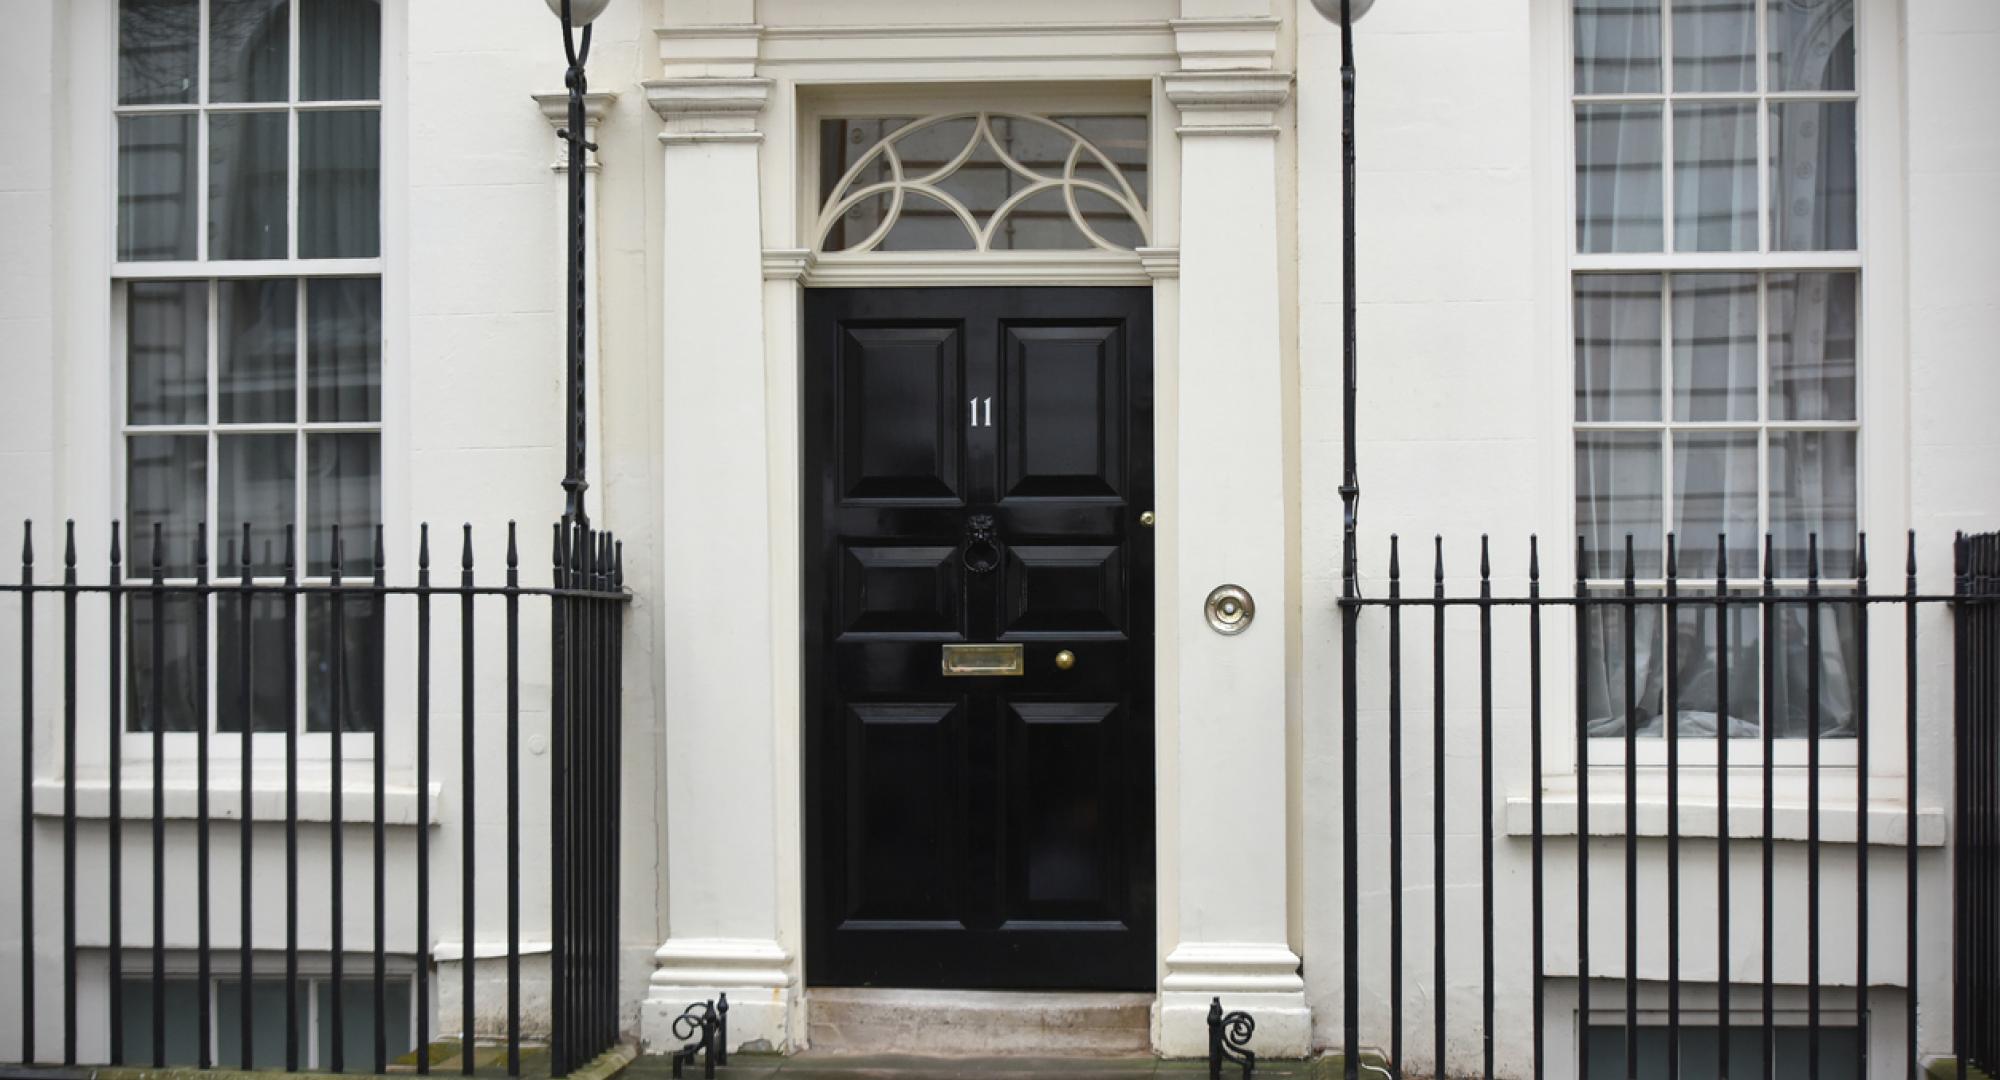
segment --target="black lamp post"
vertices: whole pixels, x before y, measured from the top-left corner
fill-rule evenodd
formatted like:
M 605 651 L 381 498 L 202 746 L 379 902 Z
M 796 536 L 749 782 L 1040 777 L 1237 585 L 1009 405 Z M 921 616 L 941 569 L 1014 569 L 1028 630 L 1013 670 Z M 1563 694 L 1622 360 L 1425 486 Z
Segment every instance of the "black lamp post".
M 562 21 L 567 62 L 568 117 L 566 126 L 558 132 L 568 146 L 568 205 L 569 215 L 566 318 L 567 340 L 565 383 L 565 522 L 588 526 L 583 493 L 588 489 L 586 451 L 586 272 L 587 216 L 585 179 L 587 155 L 597 147 L 587 141 L 586 97 L 587 83 L 585 68 L 592 40 L 592 23 L 606 8 L 610 0 L 546 0 L 550 8 Z
M 1342 37 L 1343 269 L 1343 481 L 1339 490 L 1344 506 L 1342 561 L 1342 711 L 1344 962 L 1344 1051 L 1346 1080 L 1359 1080 L 1358 882 L 1358 744 L 1357 641 L 1359 601 L 1357 535 L 1359 490 L 1356 431 L 1358 376 L 1356 216 L 1355 73 L 1352 21 L 1372 6 L 1373 0 L 1312 0 L 1320 14 L 1340 25 Z M 1395 1069 L 1402 1070 L 1399 1031 L 1391 1050 Z M 1400 968 L 1391 974 L 1400 990 Z

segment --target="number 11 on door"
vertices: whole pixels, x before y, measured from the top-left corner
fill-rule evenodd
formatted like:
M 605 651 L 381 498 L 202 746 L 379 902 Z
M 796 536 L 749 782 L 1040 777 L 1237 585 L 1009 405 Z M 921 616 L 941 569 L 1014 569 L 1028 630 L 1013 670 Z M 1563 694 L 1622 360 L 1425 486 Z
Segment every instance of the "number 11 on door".
M 986 427 L 990 428 L 992 424 L 991 412 L 992 398 L 988 396 L 983 398 L 975 397 L 968 399 L 969 415 L 969 426 L 973 428 Z

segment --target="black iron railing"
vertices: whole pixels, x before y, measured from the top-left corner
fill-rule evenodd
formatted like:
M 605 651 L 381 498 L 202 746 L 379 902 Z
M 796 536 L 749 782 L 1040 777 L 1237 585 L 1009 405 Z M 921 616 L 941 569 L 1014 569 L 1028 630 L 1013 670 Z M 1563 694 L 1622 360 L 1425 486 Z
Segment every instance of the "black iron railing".
M 554 527 L 550 585 L 524 587 L 515 528 L 508 527 L 503 581 L 480 583 L 470 525 L 461 533 L 456 584 L 433 580 L 429 527 L 417 538 L 414 583 L 391 583 L 383 531 L 377 526 L 358 575 L 338 528 L 330 529 L 317 579 L 302 578 L 296 556 L 253 560 L 249 527 L 213 566 L 205 530 L 196 528 L 190 552 L 174 552 L 157 524 L 128 561 L 115 523 L 102 582 L 83 583 L 73 522 L 65 538 L 60 581 L 38 580 L 33 525 L 25 530 L 20 583 L 0 587 L 19 606 L 19 710 L 0 709 L 0 738 L 19 737 L 22 825 L 20 1062 L 385 1071 L 404 1054 L 419 1074 L 432 1071 L 436 876 L 461 898 L 458 1067 L 467 1074 L 504 1046 L 508 1074 L 522 1072 L 523 1020 L 523 811 L 536 786 L 550 792 L 550 832 L 531 862 L 550 867 L 549 1049 L 553 1074 L 561 1076 L 619 1041 L 616 1006 L 620 683 L 625 592 L 620 547 L 610 535 L 568 522 Z M 521 726 L 523 621 L 552 641 L 549 699 L 526 703 L 549 716 L 546 776 L 524 778 Z M 480 898 L 505 890 L 505 1022 L 475 977 Z M 36 999 L 51 983 L 36 966 L 38 890 L 61 892 L 59 1002 Z M 457 866 L 433 856 L 433 785 L 457 786 Z M 60 882 L 38 875 L 52 810 L 36 808 L 36 783 L 60 789 Z M 411 647 L 415 671 L 399 688 L 385 682 L 385 639 Z M 477 706 L 497 664 L 504 666 L 504 728 Z M 85 776 L 78 743 L 87 723 L 102 728 L 102 773 Z M 212 751 L 237 750 L 235 788 L 215 799 Z M 366 852 L 366 920 L 350 910 L 351 854 Z M 150 808 L 126 801 L 135 736 L 151 775 L 137 785 Z M 456 716 L 433 715 L 431 691 L 457 670 Z M 301 742 L 324 738 L 309 764 L 326 772 L 324 788 L 301 787 Z M 169 761 L 193 788 L 193 809 L 169 806 Z M 478 638 L 478 626 L 497 607 L 505 626 L 499 650 Z M 457 735 L 457 775 L 434 771 L 432 753 Z M 47 651 L 38 633 L 50 604 L 60 606 L 58 647 Z M 389 813 L 392 767 L 415 806 L 405 817 Z M 79 955 L 102 953 L 105 976 L 94 988 L 79 973 Z M 210 883 L 235 877 L 234 918 L 220 911 Z M 60 1046 L 35 1041 L 48 1008 L 62 1015 Z M 212 858 L 211 841 L 236 832 L 234 871 Z M 60 716 L 38 714 L 37 691 L 59 680 Z M 281 874 L 282 931 L 259 920 Z M 150 858 L 134 863 L 128 829 L 150 833 Z M 102 788 L 102 813 L 83 813 L 78 800 L 82 787 Z M 187 1017 L 169 1013 L 170 991 L 193 986 Z M 480 763 L 504 757 L 496 800 Z M 433 643 L 457 647 L 456 663 L 434 669 Z M 404 948 L 390 949 L 390 925 L 415 922 Z M 485 864 L 493 832 L 503 837 L 500 872 Z M 60 750 L 36 742 L 38 721 L 57 733 Z M 94 672 L 109 691 L 79 706 Z M 390 835 L 413 824 L 413 858 Z M 325 815 L 302 813 L 301 794 L 325 801 Z M 359 821 L 346 812 L 360 794 L 370 809 Z M 356 921 L 369 930 L 364 944 L 347 937 Z M 366 769 L 365 786 L 350 783 L 349 767 Z M 456 613 L 456 633 L 432 626 Z M 282 827 L 282 845 L 257 838 Z M 175 930 L 192 912 L 192 938 Z M 300 550 L 287 529 L 284 552 Z
M 1974 1064 L 1989 1075 L 2000 1073 L 2000 604 L 1991 599 L 2000 592 L 2000 533 L 1963 538 L 1958 546 L 1957 589 L 1962 599 L 1956 624 L 1956 817 L 1954 928 L 1958 944 L 1954 959 L 1954 978 L 1959 991 L 1954 1027 L 1959 1064 Z
M 1358 1047 L 1383 1046 L 1397 1076 L 1404 1070 L 1406 1036 L 1429 1036 L 1432 1060 L 1465 1069 L 1447 1045 L 1480 1039 L 1485 1077 L 1495 1076 L 1495 999 L 1532 984 L 1533 1075 L 1543 1075 L 1552 1044 L 1579 1050 L 1578 1075 L 1640 1075 L 1641 1062 L 1679 1076 L 1683 1060 L 1709 1074 L 1776 1076 L 1779 1063 L 1817 1077 L 1824 1053 L 1859 1053 L 1858 1075 L 1917 1075 L 1919 974 L 1953 960 L 1940 945 L 1919 949 L 1919 775 L 1947 764 L 1919 754 L 1920 627 L 1927 611 L 1951 611 L 1957 633 L 1957 964 L 1959 1053 L 1992 1069 L 2000 1024 L 2000 784 L 1992 780 L 2000 763 L 2000 538 L 1959 538 L 1954 594 L 1919 593 L 1914 535 L 1903 561 L 1902 592 L 1871 593 L 1866 538 L 1842 550 L 1843 577 L 1823 578 L 1819 537 L 1808 538 L 1799 579 L 1775 578 L 1772 539 L 1765 537 L 1760 566 L 1731 574 L 1726 537 L 1701 550 L 1706 575 L 1683 576 L 1674 537 L 1655 556 L 1665 576 L 1641 585 L 1627 536 L 1619 580 L 1578 580 L 1566 596 L 1545 593 L 1538 549 L 1530 542 L 1525 595 L 1495 595 L 1488 543 L 1481 538 L 1476 595 L 1448 594 L 1443 539 L 1436 544 L 1428 595 L 1405 595 L 1398 547 L 1392 540 L 1386 596 L 1341 600 L 1359 634 L 1385 635 L 1386 672 L 1363 673 L 1352 649 L 1343 655 L 1343 745 L 1358 758 L 1361 701 L 1386 713 L 1385 758 L 1344 762 L 1343 812 L 1349 822 L 1387 811 L 1386 867 L 1352 848 L 1343 855 L 1348 926 L 1377 916 L 1357 902 L 1360 877 L 1387 877 L 1387 970 L 1347 949 L 1345 986 L 1387 986 L 1388 1025 L 1380 1031 L 1347 1030 L 1347 1076 L 1359 1075 Z M 1405 1016 L 1406 774 L 1428 769 L 1431 881 L 1447 881 L 1447 812 L 1461 800 L 1479 800 L 1480 1016 L 1448 1014 L 1443 988 L 1471 981 L 1446 947 L 1448 890 L 1429 887 L 1430 1031 L 1413 1030 Z M 1496 877 L 1496 743 L 1529 748 L 1529 964 L 1512 972 L 1496 970 L 1495 901 L 1516 877 Z M 1429 763 L 1405 760 L 1405 618 L 1429 630 Z M 1853 839 L 1839 860 L 1823 860 L 1825 750 L 1837 740 L 1851 749 Z M 1544 736 L 1574 743 L 1574 829 L 1552 830 L 1545 802 Z M 1904 1046 L 1870 1073 L 1871 987 L 1900 989 Z M 1803 836 L 1779 836 L 1780 755 L 1789 775 L 1804 771 Z M 1901 744 L 1906 767 L 1897 792 L 1870 791 L 1870 743 Z M 1759 959 L 1747 965 L 1732 946 L 1732 908 L 1757 895 Z M 1641 757 L 1663 781 L 1664 832 L 1641 837 Z M 1562 979 L 1581 1029 L 1555 1036 L 1544 1030 L 1550 981 Z M 1574 695 L 1565 703 L 1543 679 L 1547 649 L 1574 649 Z M 1821 962 L 1829 904 L 1852 914 L 1853 940 L 1840 943 L 1838 972 Z M 1459 713 L 1478 713 L 1477 764 L 1447 762 Z M 1803 911 L 1775 860 L 1780 841 L 1803 840 Z M 1508 651 L 1509 679 L 1524 676 L 1526 701 L 1495 701 L 1495 635 Z M 1902 895 L 1871 896 L 1870 854 L 1900 862 Z M 1593 771 L 1616 792 L 1620 822 L 1593 824 Z M 1593 921 L 1622 923 L 1620 957 L 1592 957 Z M 1713 898 L 1684 897 L 1683 861 L 1693 857 L 1714 877 Z M 1687 837 L 1684 786 L 1702 780 L 1702 835 Z M 1446 645 L 1458 617 L 1476 623 L 1476 660 Z M 1684 997 L 1683 967 L 1693 961 L 1722 977 L 1702 980 L 1698 1009 Z M 1364 806 L 1356 774 L 1386 776 L 1386 806 Z M 1560 898 L 1547 885 L 1554 859 L 1570 861 L 1576 894 Z M 1871 835 L 1871 812 L 1891 808 L 1903 818 L 1902 836 Z M 1664 860 L 1665 887 L 1641 902 L 1640 867 Z M 1900 706 L 1893 717 L 1870 716 L 1871 679 Z M 1684 907 L 1699 903 L 1712 934 L 1683 935 Z M 1870 628 L 1902 638 L 1900 651 L 1870 654 Z M 1731 880 L 1731 854 L 1762 867 L 1757 881 Z M 1794 922 L 1803 924 L 1803 956 L 1780 955 Z M 1550 938 L 1563 931 L 1563 970 L 1550 962 Z M 1592 874 L 1621 875 L 1623 888 L 1592 887 Z M 1579 568 L 1607 561 L 1578 542 Z M 1778 891 L 1787 891 L 1786 925 L 1776 927 Z M 1667 628 L 1642 649 L 1640 625 Z M 1870 943 L 1887 926 L 1900 926 L 1893 942 Z M 1871 970 L 1870 956 L 1901 955 Z M 1838 986 L 1837 1015 L 1825 994 Z

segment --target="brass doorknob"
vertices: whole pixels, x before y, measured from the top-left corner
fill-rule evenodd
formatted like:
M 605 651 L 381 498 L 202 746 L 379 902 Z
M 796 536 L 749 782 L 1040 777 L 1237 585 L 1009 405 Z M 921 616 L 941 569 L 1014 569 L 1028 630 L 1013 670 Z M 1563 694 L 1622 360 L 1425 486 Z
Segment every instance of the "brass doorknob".
M 1141 526 L 1147 528 L 1151 528 L 1155 525 L 1156 517 L 1153 511 L 1148 510 L 1141 513 L 1138 520 Z
M 1055 666 L 1060 670 L 1066 671 L 1071 669 L 1075 666 L 1076 658 L 1072 651 L 1066 649 L 1058 652 L 1054 659 Z

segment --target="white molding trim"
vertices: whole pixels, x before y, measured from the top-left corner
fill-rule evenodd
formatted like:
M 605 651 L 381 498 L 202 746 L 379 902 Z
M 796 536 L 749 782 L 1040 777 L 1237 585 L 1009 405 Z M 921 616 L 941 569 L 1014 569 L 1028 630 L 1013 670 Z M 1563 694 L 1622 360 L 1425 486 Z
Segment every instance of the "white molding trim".
M 801 281 L 812 271 L 819 257 L 810 249 L 796 248 L 792 249 L 766 249 L 763 253 L 763 278 L 768 281 Z
M 1162 989 L 1166 991 L 1184 991 L 1254 993 L 1303 993 L 1305 983 L 1299 973 L 1300 959 L 1288 947 L 1279 944 L 1186 942 L 1177 946 L 1167 957 Z
M 1134 254 L 1138 256 L 1142 267 L 1149 277 L 1156 280 L 1178 278 L 1180 270 L 1180 253 L 1178 248 L 1166 247 L 1143 247 L 1135 250 Z
M 1276 111 L 1289 99 L 1294 79 L 1290 72 L 1200 71 L 1171 72 L 1162 79 L 1162 88 L 1169 101 L 1184 112 L 1258 110 Z
M 762 31 L 758 70 L 798 66 L 841 65 L 925 65 L 947 70 L 974 64 L 997 63 L 1028 66 L 1096 64 L 1086 77 L 1101 77 L 1103 65 L 1143 65 L 1157 70 L 1178 60 L 1173 29 L 1167 20 L 1026 21 L 1010 23 L 935 23 L 765 27 Z
M 594 141 L 596 130 L 608 113 L 617 96 L 616 92 L 593 92 L 585 94 L 586 138 Z M 567 92 L 532 95 L 551 128 L 559 132 L 567 125 L 569 100 Z M 568 157 L 566 143 L 559 137 L 556 141 L 557 151 L 551 170 L 562 174 L 568 172 Z M 591 172 L 601 171 L 601 165 L 595 149 L 586 150 L 586 169 Z
M 1183 67 L 1189 70 L 1269 70 L 1274 63 L 1282 21 L 1274 16 L 1232 16 L 1175 19 L 1169 23 Z
M 792 955 L 774 940 L 711 938 L 670 939 L 656 950 L 647 993 L 638 1010 L 642 1042 L 656 1053 L 677 1047 L 686 1040 L 674 1036 L 673 1021 L 692 1002 L 730 993 L 730 1050 L 757 1042 L 782 1049 L 792 1045 L 788 1033 L 790 1015 L 798 989 L 792 977 Z
M 703 76 L 699 77 L 647 80 L 642 83 L 649 106 L 665 120 L 674 121 L 696 118 L 733 117 L 754 117 L 766 107 L 772 92 L 772 80 L 763 77 Z
M 1149 285 L 1156 276 L 1140 252 L 914 252 L 910 253 L 820 254 L 799 275 L 805 285 L 819 287 L 908 287 L 1064 285 Z M 766 252 L 766 279 L 782 276 L 772 273 L 775 252 Z M 1177 272 L 1178 252 L 1172 257 Z
M 655 950 L 656 969 L 649 980 L 656 986 L 704 985 L 728 988 L 749 987 L 782 989 L 792 984 L 789 969 L 791 954 L 775 941 L 752 939 L 671 939 Z

